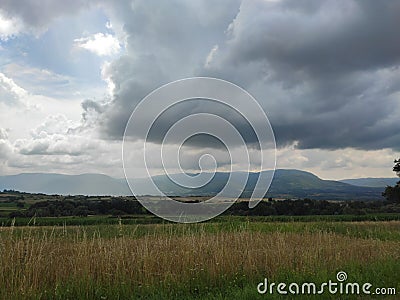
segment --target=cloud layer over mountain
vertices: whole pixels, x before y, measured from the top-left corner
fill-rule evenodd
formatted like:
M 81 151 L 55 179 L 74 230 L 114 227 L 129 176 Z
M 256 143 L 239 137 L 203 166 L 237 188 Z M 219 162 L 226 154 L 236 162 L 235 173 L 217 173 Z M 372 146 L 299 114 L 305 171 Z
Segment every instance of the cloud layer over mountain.
M 278 163 L 279 167 L 308 169 L 325 177 L 329 170 L 333 177 L 369 176 L 368 172 L 376 172 L 374 176 L 389 176 L 392 161 L 400 149 L 400 31 L 400 5 L 399 1 L 347 0 L 236 0 L 206 1 L 109 0 L 37 1 L 18 1 L 4 0 L 0 8 L 0 103 L 0 171 L 7 173 L 22 171 L 101 172 L 116 176 L 121 176 L 121 140 L 129 115 L 142 98 L 158 87 L 171 81 L 194 76 L 211 76 L 231 81 L 250 92 L 259 102 L 269 117 L 278 144 Z M 214 103 L 193 101 L 173 108 L 161 117 L 153 132 L 155 142 L 159 142 L 170 125 L 186 115 L 201 112 L 212 112 L 230 120 L 245 137 L 245 143 L 254 144 L 254 136 L 247 123 L 231 111 Z M 200 139 L 189 147 L 185 157 L 190 170 L 196 169 L 197 162 L 187 158 L 215 146 L 212 139 Z M 221 155 L 221 167 L 226 164 L 225 156 Z

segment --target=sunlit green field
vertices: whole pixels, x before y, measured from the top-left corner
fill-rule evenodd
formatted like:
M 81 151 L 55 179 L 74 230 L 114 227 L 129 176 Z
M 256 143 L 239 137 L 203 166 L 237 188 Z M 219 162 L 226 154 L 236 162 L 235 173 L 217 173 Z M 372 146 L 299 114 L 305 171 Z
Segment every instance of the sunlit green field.
M 292 222 L 288 221 L 272 222 L 255 218 L 225 217 L 216 222 L 196 224 L 128 224 L 131 220 L 113 219 L 114 224 L 105 224 L 78 226 L 33 226 L 33 222 L 41 222 L 33 219 L 29 226 L 6 226 L 0 227 L 0 299 L 7 299 L 292 299 L 293 296 L 259 295 L 256 286 L 266 277 L 272 282 L 311 282 L 320 283 L 336 279 L 337 271 L 346 271 L 349 282 L 369 282 L 375 287 L 395 287 L 400 293 L 400 221 L 366 221 L 356 222 L 311 220 Z M 398 299 L 399 296 L 378 296 L 330 295 L 326 293 L 314 298 L 326 299 Z M 311 295 L 293 297 L 294 299 L 310 299 Z

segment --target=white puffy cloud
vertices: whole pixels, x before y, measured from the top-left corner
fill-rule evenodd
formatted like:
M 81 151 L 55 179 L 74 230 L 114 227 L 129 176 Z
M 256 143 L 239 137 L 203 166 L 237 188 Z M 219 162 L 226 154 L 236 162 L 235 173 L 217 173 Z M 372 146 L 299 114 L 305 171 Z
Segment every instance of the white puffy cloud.
M 97 33 L 88 37 L 84 37 L 74 40 L 75 46 L 89 51 L 99 56 L 110 56 L 118 54 L 121 50 L 121 46 L 118 40 L 114 35 L 106 33 Z
M 56 115 L 50 115 L 40 124 L 35 128 L 30 131 L 30 137 L 17 139 L 13 142 L 0 140 L 0 149 L 3 153 L 3 168 L 5 173 L 13 173 L 19 170 L 28 170 L 38 172 L 55 172 L 76 174 L 85 173 L 103 173 L 118 177 L 123 177 L 121 157 L 121 144 L 118 142 L 106 141 L 99 138 L 95 128 L 85 126 L 78 122 L 69 119 L 64 115 L 58 114 Z M 6 137 L 6 131 L 1 129 L 0 133 Z
M 8 139 L 8 130 L 4 129 L 5 128 L 0 128 L 0 172 L 2 172 L 3 173 L 6 167 L 6 165 L 13 152 L 13 147 Z
M 6 76 L 2 73 L 0 71 L 0 103 L 2 102 L 9 106 L 16 105 L 21 105 L 26 103 L 26 98 L 28 94 L 26 90 L 25 90 L 19 86 L 10 78 Z
M 6 129 L 2 128 L 0 128 L 0 140 L 7 140 L 8 138 L 8 133 Z
M 75 133 L 74 129 L 80 126 L 80 124 L 68 119 L 65 115 L 59 114 L 55 115 L 49 115 L 45 121 L 31 131 L 31 138 L 27 139 L 18 139 L 15 143 L 15 147 L 19 153 L 26 155 L 70 155 L 75 156 L 84 154 L 86 150 L 90 149 L 92 147 L 96 147 L 91 143 L 92 141 L 88 135 L 79 135 Z

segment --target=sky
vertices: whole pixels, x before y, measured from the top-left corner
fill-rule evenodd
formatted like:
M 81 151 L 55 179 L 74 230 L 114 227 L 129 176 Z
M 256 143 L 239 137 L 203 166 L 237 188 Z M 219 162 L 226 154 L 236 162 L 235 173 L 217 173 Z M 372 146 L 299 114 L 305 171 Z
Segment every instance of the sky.
M 118 0 L 24 1 L 2 0 L 0 6 L 0 175 L 39 172 L 74 174 L 101 173 L 116 177 L 123 177 L 121 149 L 123 135 L 129 116 L 140 101 L 153 90 L 171 81 L 198 76 L 214 77 L 229 81 L 248 91 L 258 101 L 268 117 L 275 135 L 277 150 L 277 167 L 306 170 L 326 179 L 369 177 L 393 177 L 393 160 L 400 156 L 400 1 L 348 0 L 246 0 L 195 1 Z M 219 170 L 226 170 L 226 155 L 209 138 L 188 144 L 182 156 L 182 164 L 187 172 L 199 171 L 198 159 L 213 149 Z M 223 109 L 206 103 L 200 106 L 195 101 L 168 113 L 164 118 L 172 124 L 189 113 L 218 110 L 223 117 L 231 114 Z M 134 140 L 132 153 L 139 152 L 143 144 Z M 246 123 L 237 121 L 238 130 L 246 135 Z M 161 165 L 150 166 L 153 173 L 161 173 Z M 253 151 L 251 138 L 245 135 L 245 141 Z M 236 166 L 244 169 L 248 167 L 244 161 Z M 137 168 L 137 176 L 141 177 L 145 170 Z

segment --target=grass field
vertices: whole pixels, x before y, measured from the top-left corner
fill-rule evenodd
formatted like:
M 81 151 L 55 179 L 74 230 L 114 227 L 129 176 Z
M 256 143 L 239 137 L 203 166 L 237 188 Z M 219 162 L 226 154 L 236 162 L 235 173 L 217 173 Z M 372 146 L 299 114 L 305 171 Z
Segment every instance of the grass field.
M 325 215 L 281 216 L 229 216 L 225 215 L 219 216 L 209 221 L 208 223 L 226 223 L 249 222 L 265 222 L 269 223 L 284 222 L 342 222 L 365 221 L 400 221 L 400 214 L 396 213 L 378 213 L 376 214 L 350 215 Z M 22 218 L 18 218 L 0 217 L 0 226 L 67 226 L 108 225 L 116 225 L 120 223 L 119 218 L 114 216 L 98 215 L 83 217 L 72 216 L 66 217 L 44 217 Z M 169 224 L 169 222 L 152 215 L 132 215 L 128 216 L 124 216 L 121 221 L 125 225 L 152 224 Z
M 400 221 L 364 221 L 360 222 L 330 221 L 267 222 L 254 219 L 228 217 L 219 222 L 195 224 L 124 224 L 125 219 L 114 225 L 108 224 L 77 226 L 0 226 L 0 299 L 7 299 L 293 299 L 292 295 L 259 295 L 256 286 L 267 277 L 270 282 L 312 282 L 319 283 L 335 280 L 337 271 L 346 271 L 350 282 L 369 282 L 375 287 L 394 287 L 400 292 Z M 326 293 L 316 299 L 398 299 L 399 296 L 378 296 L 330 295 Z M 310 295 L 293 297 L 295 299 L 310 299 Z

